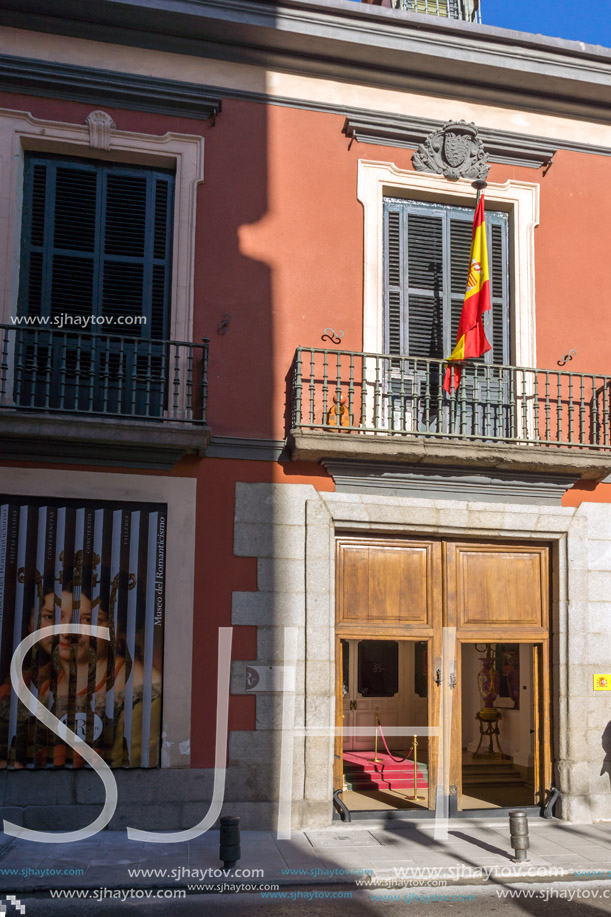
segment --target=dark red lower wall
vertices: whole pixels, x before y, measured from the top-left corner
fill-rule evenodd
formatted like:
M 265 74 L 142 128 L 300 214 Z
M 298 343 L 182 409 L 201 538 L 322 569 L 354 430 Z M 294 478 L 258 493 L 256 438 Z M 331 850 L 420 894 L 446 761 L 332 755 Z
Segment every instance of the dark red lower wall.
M 217 641 L 218 627 L 231 625 L 232 592 L 237 591 L 256 591 L 256 558 L 235 557 L 233 553 L 235 490 L 236 482 L 312 484 L 317 490 L 334 491 L 333 481 L 319 466 L 302 463 L 283 463 L 221 459 L 198 459 L 190 457 L 179 462 L 169 475 L 197 478 L 193 655 L 191 759 L 192 767 L 212 767 L 214 763 L 214 738 L 216 726 Z M 137 469 L 48 464 L 42 466 L 33 462 L 7 462 L 0 466 L 0 483 L 4 469 L 19 467 L 38 468 L 42 477 L 49 469 L 127 474 L 164 474 L 158 471 L 141 471 Z M 229 728 L 233 730 L 255 729 L 255 697 L 231 696 Z M 233 633 L 233 659 L 256 659 L 256 626 L 236 626 Z
M 191 753 L 192 767 L 212 767 L 214 763 L 214 738 L 216 726 L 217 637 L 218 627 L 231 625 L 232 592 L 237 591 L 256 591 L 256 558 L 235 557 L 233 553 L 235 490 L 236 482 L 312 484 L 317 490 L 334 491 L 333 481 L 319 467 L 300 463 L 281 465 L 272 462 L 207 459 L 203 461 L 198 483 L 197 534 L 196 548 Z M 255 697 L 232 696 L 230 700 L 229 730 L 247 730 L 255 728 Z M 256 659 L 256 627 L 236 626 L 233 633 L 233 659 Z

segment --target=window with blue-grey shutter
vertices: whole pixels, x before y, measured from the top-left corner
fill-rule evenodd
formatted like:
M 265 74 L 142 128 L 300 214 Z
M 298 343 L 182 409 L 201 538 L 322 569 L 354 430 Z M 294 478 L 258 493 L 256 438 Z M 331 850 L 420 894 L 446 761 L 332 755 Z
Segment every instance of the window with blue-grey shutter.
M 384 204 L 385 275 L 384 348 L 388 355 L 405 358 L 390 361 L 387 383 L 394 425 L 408 430 L 413 424 L 419 431 L 435 433 L 452 430 L 467 435 L 507 436 L 511 427 L 509 370 L 493 368 L 492 363 L 506 366 L 511 363 L 508 225 L 508 214 L 490 210 L 485 211 L 491 287 L 491 310 L 484 315 L 484 328 L 492 349 L 480 358 L 468 361 L 463 370 L 460 394 L 450 406 L 442 389 L 444 370 L 443 361 L 453 351 L 463 304 L 468 273 L 474 209 L 400 199 L 386 198 Z
M 19 302 L 19 313 L 35 321 L 21 327 L 16 347 L 15 395 L 21 406 L 150 417 L 159 417 L 166 406 L 168 369 L 165 340 L 169 336 L 174 175 L 167 170 L 30 153 L 26 155 Z
M 387 198 L 384 205 L 385 217 L 385 349 L 387 353 L 434 359 L 445 359 L 453 350 L 465 292 L 474 213 L 473 209 L 422 202 Z M 506 213 L 486 210 L 486 224 L 491 283 L 491 311 L 484 316 L 485 332 L 493 349 L 480 359 L 486 363 L 507 364 L 511 362 L 509 303 L 508 218 Z
M 174 176 L 169 171 L 110 163 L 26 154 L 24 196 L 19 314 L 55 319 L 60 315 L 106 317 L 112 324 L 90 324 L 86 327 L 92 332 L 114 328 L 118 333 L 147 338 L 167 338 L 169 317 Z M 131 320 L 141 316 L 147 320 L 141 324 L 116 324 L 119 315 Z

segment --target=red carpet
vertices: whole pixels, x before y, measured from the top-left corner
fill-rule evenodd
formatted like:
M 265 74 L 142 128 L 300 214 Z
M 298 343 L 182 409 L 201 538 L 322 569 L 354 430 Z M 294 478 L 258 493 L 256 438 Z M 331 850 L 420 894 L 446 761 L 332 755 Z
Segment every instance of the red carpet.
M 393 790 L 408 789 L 414 789 L 414 766 L 411 758 L 401 763 L 396 762 L 387 754 L 378 752 L 379 763 L 373 764 L 374 750 L 359 752 L 343 752 L 345 781 L 352 790 L 368 790 L 389 789 Z M 417 769 L 418 773 L 417 782 L 418 788 L 428 788 L 427 766 L 418 762 Z

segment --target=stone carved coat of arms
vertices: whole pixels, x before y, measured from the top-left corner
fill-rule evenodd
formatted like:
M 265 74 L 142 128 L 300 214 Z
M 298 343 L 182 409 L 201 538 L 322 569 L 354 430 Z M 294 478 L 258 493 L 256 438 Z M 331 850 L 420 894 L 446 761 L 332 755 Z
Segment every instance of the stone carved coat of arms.
M 431 133 L 414 154 L 412 161 L 416 170 L 442 174 L 450 180 L 467 179 L 485 181 L 490 167 L 487 154 L 474 124 L 461 121 L 447 123 L 441 128 Z

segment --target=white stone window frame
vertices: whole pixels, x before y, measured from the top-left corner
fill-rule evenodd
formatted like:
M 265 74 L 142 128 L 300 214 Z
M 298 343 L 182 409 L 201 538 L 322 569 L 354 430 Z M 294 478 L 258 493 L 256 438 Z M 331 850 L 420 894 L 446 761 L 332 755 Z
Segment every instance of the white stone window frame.
M 194 596 L 196 479 L 165 476 L 45 469 L 3 468 L 1 492 L 20 496 L 98 501 L 165 503 L 168 508 L 167 516 L 165 608 L 162 687 L 161 767 L 190 767 L 192 667 Z
M 198 184 L 204 180 L 204 137 L 173 132 L 157 135 L 116 129 L 111 117 L 103 111 L 92 111 L 83 124 L 37 119 L 29 112 L 0 109 L 0 273 L 2 288 L 0 307 L 0 322 L 8 325 L 17 312 L 20 266 L 21 230 L 23 203 L 23 180 L 25 153 L 31 151 L 153 167 L 170 168 L 175 172 L 175 199 L 174 206 L 170 324 L 169 336 L 171 340 L 191 342 L 193 338 L 193 320 L 196 202 Z
M 402 169 L 390 162 L 358 160 L 357 198 L 364 208 L 364 288 L 363 311 L 363 350 L 367 353 L 384 353 L 384 258 L 383 203 L 386 196 L 474 207 L 476 193 L 470 181 L 460 180 L 451 182 L 442 176 Z M 490 209 L 499 209 L 509 213 L 510 294 L 512 361 L 515 366 L 536 367 L 535 274 L 535 246 L 534 231 L 539 222 L 539 183 L 509 180 L 504 183 L 490 182 L 485 190 L 486 206 Z

